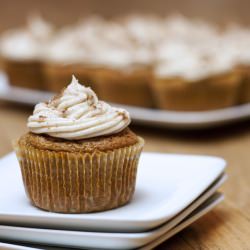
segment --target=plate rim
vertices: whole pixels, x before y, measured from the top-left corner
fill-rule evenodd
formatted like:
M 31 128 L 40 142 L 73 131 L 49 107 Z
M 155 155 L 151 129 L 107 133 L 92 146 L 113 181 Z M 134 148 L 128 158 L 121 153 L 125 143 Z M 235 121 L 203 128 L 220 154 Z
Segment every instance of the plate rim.
M 110 104 L 127 109 L 130 113 L 132 119 L 135 123 L 160 127 L 179 129 L 202 129 L 212 127 L 249 119 L 250 117 L 250 103 L 240 104 L 233 106 L 214 110 L 204 111 L 172 111 L 140 107 L 133 106 L 113 103 Z M 19 87 L 11 86 L 5 78 L 4 72 L 0 72 L 0 99 L 11 102 L 29 105 L 35 105 L 39 102 L 50 98 L 54 94 L 47 91 L 37 90 L 33 90 Z M 30 95 L 32 99 L 22 98 L 23 94 L 27 96 Z
M 148 245 L 162 237 L 166 234 L 168 235 L 173 230 L 183 221 L 187 219 L 191 220 L 190 224 L 194 222 L 198 219 L 194 216 L 197 215 L 197 210 L 200 217 L 208 212 L 207 209 L 211 209 L 220 202 L 221 202 L 224 196 L 220 193 L 216 191 L 211 195 L 191 212 L 181 221 L 176 225 L 166 231 L 166 230 L 157 235 L 158 234 L 154 235 L 152 241 L 150 238 L 150 232 L 140 233 L 133 233 L 129 238 L 127 233 L 123 233 L 124 238 L 122 239 L 121 233 L 107 233 L 85 232 L 81 232 L 77 231 L 45 229 L 32 228 L 20 227 L 4 226 L 0 226 L 0 231 L 4 229 L 15 231 L 16 230 L 20 232 L 24 231 L 26 235 L 30 232 L 35 234 L 44 233 L 46 238 L 46 234 L 53 234 L 56 238 L 56 235 L 59 231 L 60 237 L 66 236 L 70 237 L 81 237 L 82 233 L 86 234 L 85 237 L 91 237 L 91 234 L 99 234 L 97 235 L 92 235 L 93 238 L 97 237 L 105 239 L 103 240 L 108 240 L 108 237 L 120 240 L 125 242 L 122 244 L 128 244 L 130 248 L 133 247 L 139 248 L 144 247 Z M 19 242 L 25 242 L 23 241 L 29 242 L 32 244 L 43 244 L 54 245 L 60 247 L 60 244 L 53 242 L 47 243 L 43 241 L 41 242 L 37 241 L 37 242 L 27 240 L 27 239 L 16 240 Z M 78 247 L 75 245 L 67 245 L 67 247 Z M 159 229 L 151 231 L 154 233 Z M 218 202 L 214 205 L 214 200 Z M 187 226 L 186 225 L 179 230 L 181 230 Z M 176 233 L 175 231 L 170 237 Z M 162 227 L 166 226 L 165 223 Z M 141 235 L 145 235 L 142 238 Z M 90 247 L 94 248 L 95 246 Z

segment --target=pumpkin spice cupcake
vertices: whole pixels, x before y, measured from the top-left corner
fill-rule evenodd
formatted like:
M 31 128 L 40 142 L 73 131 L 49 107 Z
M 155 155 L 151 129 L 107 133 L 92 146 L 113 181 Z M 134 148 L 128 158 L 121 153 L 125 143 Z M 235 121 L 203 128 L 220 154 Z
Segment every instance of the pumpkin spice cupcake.
M 51 42 L 47 48 L 46 55 L 44 59 L 44 67 L 43 67 L 46 80 L 46 84 L 47 90 L 57 93 L 70 81 L 73 71 L 81 83 L 83 82 L 97 93 L 94 78 L 95 71 L 98 70 L 98 65 L 94 65 L 90 62 L 93 56 L 91 52 L 97 50 L 101 39 L 98 35 L 100 30 L 103 25 L 104 20 L 95 18 L 87 19 L 73 26 L 69 26 L 62 29 L 58 32 L 56 37 Z
M 33 205 L 48 211 L 66 213 L 81 213 L 102 211 L 122 206 L 131 200 L 135 189 L 137 165 L 144 143 L 143 139 L 134 134 L 128 127 L 130 120 L 128 112 L 124 110 L 109 106 L 106 102 L 99 101 L 92 89 L 81 86 L 73 76 L 72 83 L 57 96 L 47 103 L 41 103 L 36 106 L 33 115 L 29 117 L 28 124 L 29 132 L 21 137 L 15 144 L 16 153 L 20 164 L 25 190 Z
M 28 21 L 27 26 L 17 29 L 9 30 L 3 33 L 0 39 L 0 55 L 2 63 L 2 67 L 8 77 L 10 84 L 14 86 L 41 90 L 45 89 L 44 82 L 44 77 L 42 68 L 44 52 L 46 47 L 54 33 L 53 27 L 38 16 L 32 16 Z
M 231 53 L 233 54 L 236 66 L 234 70 L 240 74 L 241 74 L 242 78 L 241 87 L 239 96 L 238 100 L 238 104 L 250 103 L 250 54 L 249 50 L 250 36 L 250 32 L 248 28 L 239 26 L 234 24 L 234 25 L 229 26 L 225 32 L 223 39 L 225 49 L 226 49 Z
M 241 74 L 234 70 L 234 63 L 232 59 L 226 55 L 210 52 L 212 53 L 203 53 L 189 49 L 186 45 L 179 44 L 179 47 L 176 43 L 171 51 L 171 56 L 164 61 L 160 62 L 155 68 L 154 75 L 154 80 L 152 83 L 152 89 L 154 94 L 157 107 L 161 109 L 181 111 L 199 111 L 219 109 L 232 106 L 237 104 L 241 82 Z
M 149 108 L 153 108 L 153 99 L 150 88 L 150 83 L 152 79 L 151 53 L 148 51 L 143 49 L 139 49 L 136 51 L 123 48 L 113 49 L 115 48 L 98 53 L 99 63 L 104 65 L 95 75 L 96 86 L 100 97 L 110 102 L 129 105 Z

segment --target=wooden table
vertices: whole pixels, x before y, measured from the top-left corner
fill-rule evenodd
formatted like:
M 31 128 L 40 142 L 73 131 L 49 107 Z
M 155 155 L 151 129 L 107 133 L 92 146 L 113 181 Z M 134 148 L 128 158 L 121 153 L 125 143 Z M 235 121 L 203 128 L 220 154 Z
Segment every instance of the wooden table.
M 225 201 L 211 212 L 172 238 L 161 245 L 156 249 L 218 249 L 250 249 L 250 181 L 250 122 L 245 122 L 237 125 L 219 129 L 196 132 L 183 132 L 162 130 L 151 128 L 133 127 L 134 132 L 135 131 L 146 139 L 145 151 L 153 151 L 171 153 L 203 154 L 220 156 L 226 159 L 228 163 L 227 171 L 229 178 L 221 190 L 225 193 L 226 197 Z M 4 103 L 0 103 L 0 156 L 4 155 L 12 150 L 11 141 L 19 136 L 26 131 L 26 120 L 32 109 L 15 106 Z

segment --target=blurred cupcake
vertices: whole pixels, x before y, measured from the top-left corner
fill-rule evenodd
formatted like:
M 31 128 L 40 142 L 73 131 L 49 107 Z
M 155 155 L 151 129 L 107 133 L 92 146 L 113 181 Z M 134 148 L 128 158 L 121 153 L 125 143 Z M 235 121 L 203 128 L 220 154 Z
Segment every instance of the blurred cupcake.
M 32 16 L 28 21 L 27 26 L 19 29 L 10 30 L 5 32 L 1 37 L 0 42 L 0 55 L 1 57 L 3 70 L 6 72 L 9 79 L 10 84 L 14 86 L 29 88 L 34 89 L 44 89 L 44 79 L 42 69 L 42 59 L 44 55 L 44 50 L 52 36 L 53 30 L 50 24 L 49 24 L 39 17 L 37 16 Z
M 83 82 L 88 86 L 90 86 L 94 89 L 94 85 L 90 83 L 90 79 L 89 72 L 87 71 L 85 66 L 87 62 L 88 53 L 87 52 L 83 45 L 76 41 L 76 39 L 73 34 L 68 31 L 64 32 L 64 31 L 56 37 L 47 48 L 46 59 L 45 57 L 43 68 L 46 81 L 46 89 L 53 92 L 59 92 L 62 88 L 66 87 L 66 83 L 69 82 L 72 76 L 72 72 L 75 72 L 76 76 Z
M 22 136 L 15 145 L 16 154 L 19 160 L 26 192 L 31 201 L 35 206 L 49 211 L 67 213 L 80 213 L 102 211 L 122 206 L 131 200 L 135 189 L 136 174 L 139 157 L 144 144 L 143 139 L 134 134 L 128 127 L 131 120 L 127 111 L 110 106 L 104 102 L 100 101 L 92 90 L 83 86 L 73 77 L 71 84 L 60 94 L 47 103 L 41 103 L 36 106 L 33 115 L 29 117 L 28 122 L 29 133 Z
M 239 64 L 237 68 L 236 69 L 237 72 L 242 75 L 242 80 L 241 87 L 238 100 L 238 104 L 250 103 L 250 62 L 249 60 L 249 64 Z
M 246 103 L 250 102 L 250 54 L 249 50 L 250 36 L 250 30 L 247 28 L 240 27 L 236 25 L 232 25 L 227 28 L 227 29 L 223 35 L 223 38 L 224 50 L 226 49 L 229 53 L 233 54 L 234 61 L 236 66 L 235 69 L 242 77 L 241 87 L 239 95 L 238 102 L 239 104 Z
M 102 70 L 99 70 L 95 78 L 98 91 L 100 97 L 110 102 L 150 108 L 153 107 L 153 99 L 150 88 L 150 83 L 152 79 L 152 55 L 150 51 L 138 48 L 139 49 L 111 48 L 107 48 L 97 54 L 96 59 L 100 65 L 103 65 Z
M 232 59 L 226 55 L 220 54 L 219 51 L 213 54 L 208 53 L 206 54 L 192 50 L 184 45 L 173 44 L 172 46 L 169 46 L 169 53 L 163 52 L 167 54 L 165 61 L 160 62 L 158 66 L 155 68 L 154 79 L 152 86 L 153 91 L 158 108 L 170 110 L 187 111 L 197 111 L 218 109 L 236 105 L 240 87 L 241 76 L 237 72 L 233 70 L 234 66 Z
M 46 83 L 47 89 L 53 92 L 58 92 L 64 87 L 66 83 L 70 81 L 73 71 L 78 78 L 78 79 L 87 86 L 89 86 L 97 92 L 94 79 L 95 71 L 99 69 L 98 65 L 92 63 L 92 51 L 98 48 L 99 38 L 98 34 L 103 26 L 105 21 L 97 17 L 93 17 L 80 22 L 75 25 L 63 28 L 52 41 L 48 47 L 44 64 L 44 71 L 46 78 Z

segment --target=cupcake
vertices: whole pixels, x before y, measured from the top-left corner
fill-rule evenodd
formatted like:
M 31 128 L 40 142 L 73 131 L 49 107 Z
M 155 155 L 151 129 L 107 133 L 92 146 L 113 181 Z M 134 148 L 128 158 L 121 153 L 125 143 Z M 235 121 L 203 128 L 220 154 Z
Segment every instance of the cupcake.
M 244 64 L 245 65 L 239 64 L 236 70 L 242 75 L 242 80 L 240 92 L 238 102 L 238 104 L 241 104 L 250 103 L 250 60 L 248 65 Z
M 39 17 L 32 17 L 28 22 L 27 27 L 7 31 L 1 36 L 0 41 L 0 55 L 3 69 L 6 73 L 9 79 L 10 84 L 14 86 L 29 88 L 34 89 L 44 89 L 44 80 L 42 68 L 42 58 L 44 54 L 44 50 L 52 35 L 53 31 L 52 27 L 46 22 Z
M 46 81 L 45 85 L 47 90 L 56 93 L 63 89 L 70 80 L 72 76 L 72 72 L 74 72 L 81 82 L 85 82 L 89 86 L 95 90 L 93 84 L 91 84 L 89 71 L 85 67 L 88 56 L 86 49 L 84 49 L 83 45 L 76 41 L 74 34 L 68 30 L 66 31 L 61 31 L 57 36 L 50 44 L 47 48 L 46 54 L 46 58 L 44 60 L 43 70 Z
M 82 42 L 89 53 L 89 57 L 85 66 L 92 75 L 92 80 L 95 84 L 96 90 L 101 98 L 111 102 L 132 105 L 148 107 L 152 107 L 152 99 L 148 83 L 151 78 L 151 61 L 152 55 L 151 51 L 144 48 L 135 47 L 136 45 L 125 26 L 121 21 L 106 21 L 96 27 L 90 27 L 84 26 L 79 29 L 78 37 Z
M 233 25 L 228 27 L 223 36 L 224 46 L 232 55 L 233 53 L 234 60 L 236 65 L 235 69 L 242 77 L 241 87 L 238 100 L 238 104 L 241 104 L 250 102 L 250 54 L 249 50 L 250 36 L 250 32 L 248 28 L 246 28 L 240 27 L 236 25 Z
M 136 49 L 118 48 L 107 48 L 100 52 L 96 57 L 96 59 L 100 65 L 103 65 L 100 70 L 96 72 L 95 79 L 98 92 L 100 97 L 110 102 L 123 104 L 142 107 L 151 108 L 153 107 L 153 99 L 150 88 L 150 83 L 152 79 L 152 52 L 142 48 L 137 50 Z
M 89 86 L 96 92 L 97 92 L 94 79 L 95 71 L 99 69 L 98 65 L 92 63 L 92 51 L 97 50 L 100 38 L 99 35 L 100 31 L 104 24 L 104 20 L 96 17 L 87 19 L 75 25 L 66 27 L 59 31 L 56 36 L 47 47 L 46 56 L 44 60 L 44 72 L 46 79 L 46 87 L 49 91 L 56 92 L 60 91 L 71 78 L 72 73 L 73 71 L 80 81 L 85 83 Z
M 130 120 L 129 113 L 123 109 L 112 107 L 106 103 L 99 100 L 92 90 L 83 86 L 73 77 L 71 84 L 58 95 L 48 102 L 39 104 L 35 107 L 34 112 L 28 119 L 29 132 L 23 135 L 15 144 L 15 149 L 20 165 L 25 189 L 28 196 L 33 205 L 48 211 L 64 213 L 83 213 L 107 210 L 121 206 L 127 203 L 132 199 L 135 188 L 138 160 L 144 144 L 143 139 L 134 134 L 128 127 Z
M 166 56 L 165 61 L 161 61 L 156 67 L 154 73 L 154 80 L 152 84 L 152 89 L 155 97 L 155 101 L 158 108 L 162 109 L 182 111 L 198 111 L 218 109 L 236 105 L 239 92 L 241 79 L 241 75 L 234 70 L 234 64 L 232 58 L 217 51 L 214 53 L 208 50 L 206 53 L 194 50 L 185 45 L 176 43 L 169 46 L 169 51 L 165 50 Z

